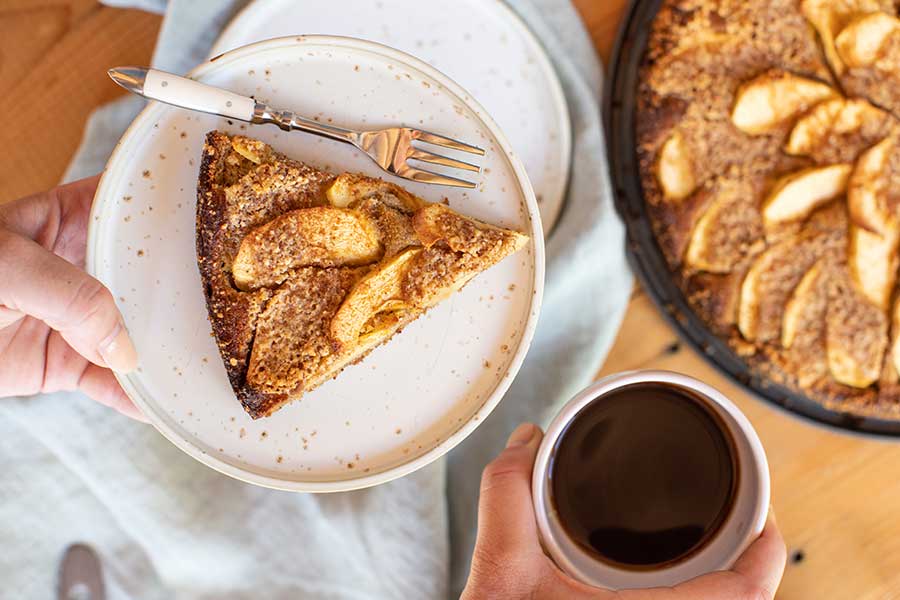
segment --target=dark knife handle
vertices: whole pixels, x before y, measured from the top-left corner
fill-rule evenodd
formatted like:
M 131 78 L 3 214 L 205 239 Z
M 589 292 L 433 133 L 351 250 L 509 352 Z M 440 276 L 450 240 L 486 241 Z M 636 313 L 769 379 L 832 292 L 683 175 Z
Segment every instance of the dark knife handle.
M 73 544 L 67 548 L 61 560 L 58 579 L 58 600 L 105 600 L 105 592 L 103 582 L 101 563 L 98 554 L 90 547 L 83 544 Z

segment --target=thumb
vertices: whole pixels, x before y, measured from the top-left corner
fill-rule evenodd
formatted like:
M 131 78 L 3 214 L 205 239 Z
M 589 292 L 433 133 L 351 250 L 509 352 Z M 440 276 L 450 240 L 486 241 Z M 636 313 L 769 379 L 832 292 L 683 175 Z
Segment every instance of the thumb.
M 9 309 L 33 316 L 59 332 L 70 346 L 91 362 L 121 372 L 128 372 L 135 368 L 137 360 L 136 352 L 126 331 L 112 295 L 102 284 L 79 268 L 28 239 L 10 232 L 0 230 L 0 299 L 0 304 Z
M 478 517 L 478 530 L 475 555 L 488 556 L 493 563 L 503 557 L 514 557 L 521 558 L 534 553 L 541 553 L 538 533 L 535 519 L 531 488 L 532 470 L 542 435 L 541 430 L 535 425 L 527 423 L 521 425 L 511 434 L 505 450 L 484 469 L 481 484 Z

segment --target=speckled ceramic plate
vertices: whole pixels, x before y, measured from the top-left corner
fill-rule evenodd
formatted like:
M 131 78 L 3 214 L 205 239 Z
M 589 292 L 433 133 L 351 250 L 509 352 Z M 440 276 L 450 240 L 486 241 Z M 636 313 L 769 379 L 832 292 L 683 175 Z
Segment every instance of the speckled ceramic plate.
M 113 290 L 140 355 L 139 369 L 119 382 L 166 438 L 193 457 L 222 472 L 251 483 L 295 491 L 339 491 L 375 485 L 423 467 L 462 441 L 499 402 L 522 362 L 536 324 L 543 283 L 543 248 L 537 203 L 524 170 L 496 125 L 462 88 L 425 63 L 387 47 L 348 38 L 309 36 L 270 40 L 234 50 L 193 70 L 194 78 L 309 115 L 360 128 L 402 123 L 417 125 L 482 145 L 488 150 L 478 188 L 471 191 L 397 181 L 427 200 L 448 199 L 452 208 L 483 220 L 529 233 L 533 243 L 474 279 L 466 288 L 406 328 L 402 333 L 330 382 L 268 418 L 252 422 L 233 395 L 211 333 L 194 252 L 195 192 L 204 133 L 215 128 L 260 138 L 290 156 L 333 171 L 352 170 L 383 177 L 376 166 L 349 146 L 300 133 L 285 133 L 271 126 L 249 126 L 152 102 L 131 125 L 111 157 L 97 193 L 89 235 L 87 269 Z
M 308 33 L 340 35 L 366 39 L 388 45 L 418 57 L 457 81 L 486 109 L 507 135 L 513 148 L 524 164 L 535 190 L 545 233 L 553 226 L 563 206 L 570 165 L 571 134 L 569 113 L 560 82 L 542 46 L 521 19 L 501 0 L 255 0 L 235 16 L 213 47 L 211 56 L 251 43 L 274 37 Z

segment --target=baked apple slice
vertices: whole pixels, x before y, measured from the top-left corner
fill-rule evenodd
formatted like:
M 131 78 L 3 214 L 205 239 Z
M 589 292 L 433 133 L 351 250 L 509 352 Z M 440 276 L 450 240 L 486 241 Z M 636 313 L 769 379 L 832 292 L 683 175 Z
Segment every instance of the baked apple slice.
M 851 283 L 849 275 L 842 269 L 836 269 L 832 279 L 826 318 L 826 349 L 829 371 L 834 379 L 840 383 L 857 388 L 865 388 L 877 381 L 880 375 L 888 342 L 888 322 L 885 311 L 874 305 L 859 293 Z
M 815 317 L 824 318 L 824 308 L 827 302 L 827 295 L 822 285 L 824 278 L 824 264 L 820 261 L 813 265 L 806 273 L 792 292 L 785 307 L 782 326 L 781 345 L 788 350 L 793 346 L 798 337 L 807 327 L 810 321 L 809 317 L 812 312 Z M 813 321 L 819 320 L 814 317 Z
M 412 307 L 401 299 L 403 279 L 410 260 L 423 250 L 419 248 L 412 248 L 403 252 L 364 276 L 354 287 L 344 300 L 331 322 L 330 330 L 332 337 L 338 345 L 343 346 L 357 342 L 363 333 L 364 328 L 383 313 L 391 313 L 394 317 L 400 312 L 406 311 Z M 367 335 L 378 334 L 376 330 L 383 330 L 387 324 L 382 323 L 382 327 L 368 327 Z
M 744 201 L 749 186 L 724 183 L 715 192 L 714 198 L 710 201 L 692 229 L 684 259 L 685 266 L 690 270 L 724 274 L 730 272 L 746 258 L 758 252 L 764 244 L 761 215 L 757 207 L 750 203 Z
M 738 310 L 738 328 L 743 337 L 749 341 L 758 341 L 763 342 L 778 339 L 782 332 L 782 326 L 785 308 L 792 294 L 816 259 L 814 241 L 797 236 L 773 245 L 754 259 L 742 282 Z
M 383 249 L 376 227 L 366 216 L 356 211 L 323 206 L 297 210 L 286 213 L 251 231 L 243 239 L 232 266 L 232 273 L 236 286 L 244 291 L 277 285 L 284 281 L 291 270 L 306 266 L 327 267 L 356 266 L 374 263 L 382 257 Z
M 888 113 L 874 106 L 864 99 L 835 98 L 818 104 L 796 121 L 784 150 L 789 154 L 800 156 L 808 156 L 820 164 L 854 161 L 862 151 L 886 137 L 893 120 Z
M 894 9 L 890 0 L 802 0 L 800 7 L 803 14 L 816 30 L 819 35 L 826 58 L 835 74 L 842 75 L 846 68 L 835 46 L 835 39 L 853 18 L 864 14 L 876 12 L 890 12 Z
M 731 115 L 731 121 L 740 130 L 751 135 L 759 135 L 769 132 L 818 103 L 838 96 L 837 91 L 829 85 L 818 81 L 778 70 L 774 70 L 763 74 L 739 87 Z
M 893 139 L 887 138 L 861 154 L 848 182 L 848 207 L 851 219 L 858 225 L 870 231 L 885 235 L 898 228 L 898 216 L 896 212 L 897 207 L 889 200 L 890 177 L 888 172 L 891 155 L 895 150 L 895 143 Z
M 896 279 L 898 264 L 897 250 L 900 233 L 896 229 L 888 230 L 884 235 L 867 230 L 852 223 L 849 228 L 848 255 L 848 267 L 854 283 L 865 298 L 876 307 L 886 311 Z
M 888 40 L 891 36 L 896 35 L 900 32 L 900 20 L 893 16 L 883 12 L 875 12 L 856 17 L 842 30 L 835 40 L 835 48 L 843 63 L 850 68 L 871 66 L 879 59 Z
M 664 143 L 661 149 L 657 167 L 657 175 L 665 198 L 674 201 L 680 201 L 689 196 L 697 188 L 697 183 L 693 163 L 683 136 L 680 132 L 676 132 Z
M 772 191 L 763 203 L 762 208 L 763 219 L 766 227 L 770 228 L 788 222 L 803 220 L 819 207 L 833 199 L 844 194 L 847 188 L 847 182 L 853 168 L 851 164 L 837 164 L 820 167 L 814 167 L 784 176 L 777 181 Z
M 896 373 L 900 374 L 900 296 L 894 302 L 892 310 L 891 325 L 893 339 L 890 350 L 891 354 L 890 359 Z

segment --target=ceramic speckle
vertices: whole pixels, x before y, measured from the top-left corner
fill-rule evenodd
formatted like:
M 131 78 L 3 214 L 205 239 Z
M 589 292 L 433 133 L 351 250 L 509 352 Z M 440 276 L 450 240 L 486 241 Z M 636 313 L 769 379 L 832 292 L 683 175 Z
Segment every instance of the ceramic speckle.
M 334 93 L 360 86 L 378 90 L 370 99 L 350 95 L 326 113 L 337 122 L 356 127 L 367 114 L 433 114 L 437 131 L 468 141 L 483 133 L 490 141 L 480 193 L 399 181 L 413 192 L 433 202 L 445 199 L 455 208 L 482 220 L 514 227 L 535 238 L 525 250 L 476 277 L 465 289 L 405 328 L 402 333 L 333 380 L 267 419 L 251 421 L 235 399 L 210 332 L 194 250 L 195 191 L 198 169 L 193 157 L 200 157 L 205 132 L 217 128 L 236 134 L 240 129 L 219 118 L 152 103 L 130 128 L 112 157 L 98 190 L 89 238 L 87 268 L 123 300 L 122 312 L 141 359 L 138 371 L 119 380 L 159 430 L 183 450 L 218 470 L 253 483 L 292 490 L 335 491 L 376 484 L 424 466 L 461 441 L 499 400 L 521 362 L 535 326 L 543 275 L 543 254 L 537 206 L 520 164 L 508 156 L 489 119 L 463 100 L 461 90 L 425 65 L 378 46 L 346 39 L 309 36 L 267 42 L 227 54 L 193 73 L 200 80 L 248 95 L 259 75 L 268 68 L 279 90 L 271 94 L 272 103 L 316 115 Z M 321 167 L 385 176 L 370 160 L 347 146 L 301 133 L 281 134 L 270 126 L 248 126 L 246 132 L 293 157 Z M 393 65 L 414 77 L 395 79 L 387 67 Z M 331 78 L 329 86 L 300 85 L 317 79 Z M 438 96 L 418 84 L 429 79 Z M 469 119 L 461 118 L 453 106 L 461 107 Z
M 303 0 L 255 0 L 234 18 L 211 50 L 211 57 L 249 43 L 280 36 L 295 36 L 299 31 L 357 37 L 378 42 L 409 53 L 439 69 L 467 89 L 500 125 L 524 164 L 538 197 L 545 233 L 553 226 L 562 208 L 569 171 L 571 129 L 568 110 L 559 81 L 540 43 L 502 0 L 388 0 L 376 4 L 368 0 Z M 395 77 L 412 77 L 410 70 L 397 63 L 380 67 L 401 72 Z M 433 127 L 433 116 L 412 121 L 422 126 Z M 353 63 L 346 66 L 356 72 L 367 66 Z M 398 27 L 397 15 L 402 15 L 403 27 Z M 427 88 L 432 82 L 422 79 L 421 84 Z M 468 94 L 462 94 L 463 103 L 469 100 Z

